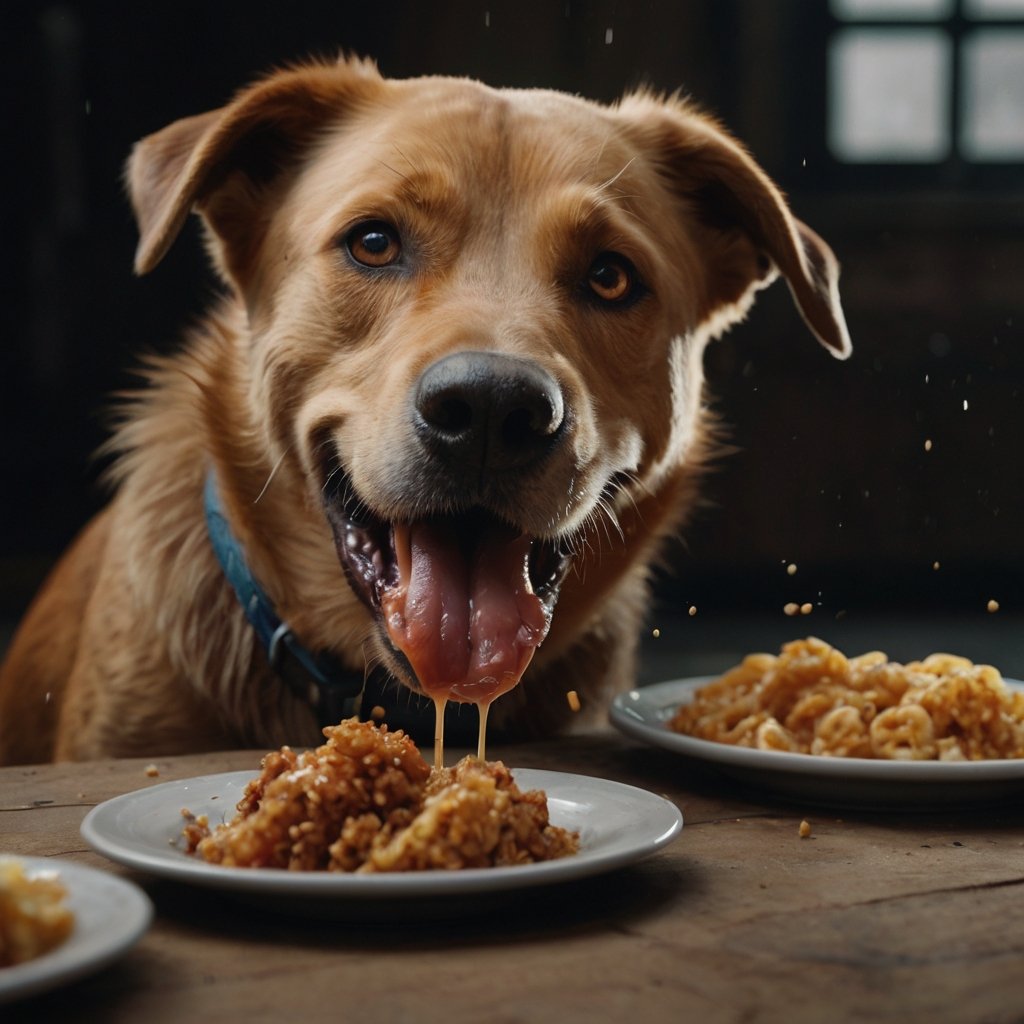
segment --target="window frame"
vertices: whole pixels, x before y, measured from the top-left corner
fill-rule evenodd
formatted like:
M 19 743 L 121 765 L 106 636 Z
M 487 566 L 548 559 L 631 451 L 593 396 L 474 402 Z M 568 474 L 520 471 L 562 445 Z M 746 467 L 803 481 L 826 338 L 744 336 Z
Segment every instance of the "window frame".
M 964 41 L 979 30 L 994 31 L 1005 29 L 1024 30 L 1024 15 L 982 18 L 966 14 L 966 0 L 954 0 L 951 13 L 939 16 L 884 16 L 844 17 L 834 11 L 830 3 L 822 3 L 820 19 L 805 23 L 805 29 L 818 33 L 820 60 L 818 79 L 822 88 L 816 93 L 811 90 L 796 91 L 805 116 L 820 124 L 820 151 L 812 156 L 822 169 L 821 183 L 830 188 L 856 188 L 879 191 L 903 191 L 912 190 L 976 192 L 994 191 L 1019 193 L 1024 190 L 1024 157 L 1001 160 L 979 160 L 964 155 L 961 148 L 961 130 L 964 113 Z M 946 33 L 952 48 L 948 101 L 947 122 L 951 143 L 948 155 L 940 160 L 907 162 L 883 160 L 847 161 L 833 153 L 829 145 L 831 100 L 831 58 L 833 43 L 839 34 L 851 30 L 866 29 L 885 32 L 903 32 L 916 29 L 938 29 Z

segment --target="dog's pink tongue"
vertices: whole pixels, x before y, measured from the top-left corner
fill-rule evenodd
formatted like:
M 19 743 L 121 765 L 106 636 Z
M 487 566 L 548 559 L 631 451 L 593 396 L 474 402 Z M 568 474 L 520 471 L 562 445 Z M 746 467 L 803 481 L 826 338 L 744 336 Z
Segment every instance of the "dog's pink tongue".
M 393 528 L 400 581 L 381 596 L 384 619 L 392 643 L 406 655 L 424 691 L 431 696 L 487 704 L 517 684 L 548 629 L 550 618 L 530 585 L 527 568 L 530 541 L 527 536 L 511 537 L 496 527 L 486 529 L 473 547 L 467 546 L 454 524 L 422 522 Z

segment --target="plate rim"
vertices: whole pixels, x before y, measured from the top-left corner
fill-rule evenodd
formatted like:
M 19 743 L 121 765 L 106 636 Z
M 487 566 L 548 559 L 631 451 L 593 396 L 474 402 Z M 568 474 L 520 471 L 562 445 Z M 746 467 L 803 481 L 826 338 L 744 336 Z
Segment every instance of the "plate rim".
M 332 898 L 360 903 L 516 890 L 588 877 L 641 861 L 665 847 L 681 833 L 684 815 L 673 802 L 651 791 L 614 780 L 542 769 L 512 768 L 513 777 L 525 789 L 543 788 L 553 802 L 569 799 L 564 788 L 581 780 L 588 786 L 630 797 L 632 804 L 662 816 L 644 839 L 632 838 L 624 847 L 587 852 L 585 846 L 575 855 L 551 861 L 505 867 L 460 869 L 456 871 L 415 871 L 360 875 L 336 872 L 294 872 L 278 868 L 228 868 L 189 858 L 169 842 L 166 850 L 150 843 L 142 853 L 112 833 L 106 819 L 133 804 L 154 804 L 160 796 L 182 793 L 184 786 L 213 784 L 225 787 L 256 777 L 257 770 L 214 773 L 147 786 L 106 800 L 89 811 L 81 824 L 81 834 L 92 849 L 119 864 L 162 878 L 202 887 L 255 895 Z M 582 828 L 581 840 L 586 841 L 587 827 Z
M 47 857 L 0 851 L 0 858 L 17 860 L 30 872 L 55 872 L 68 890 L 68 903 L 75 914 L 75 928 L 64 941 L 53 949 L 25 963 L 0 969 L 0 1005 L 40 994 L 97 972 L 126 954 L 146 934 L 154 918 L 154 906 L 147 894 L 133 882 L 110 872 L 56 856 Z M 108 898 L 90 908 L 91 912 L 83 919 L 82 909 L 74 904 L 101 885 L 113 891 Z
M 664 680 L 621 693 L 613 699 L 609 713 L 612 724 L 622 732 L 652 745 L 701 760 L 731 767 L 784 774 L 869 781 L 897 781 L 901 783 L 1024 781 L 1024 759 L 990 759 L 982 761 L 911 761 L 824 756 L 780 751 L 767 751 L 716 742 L 673 732 L 667 725 L 668 713 L 700 687 L 718 679 L 721 675 L 707 675 Z M 1003 681 L 1012 688 L 1024 691 L 1024 682 L 1006 677 Z

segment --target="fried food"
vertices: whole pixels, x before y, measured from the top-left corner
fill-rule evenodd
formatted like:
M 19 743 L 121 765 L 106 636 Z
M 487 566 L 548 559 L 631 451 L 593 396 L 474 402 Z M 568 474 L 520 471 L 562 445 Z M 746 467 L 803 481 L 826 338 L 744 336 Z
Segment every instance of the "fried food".
M 22 862 L 14 858 L 0 858 L 0 968 L 29 961 L 53 949 L 66 939 L 74 927 L 74 914 L 65 904 L 66 890 L 54 871 L 27 873 Z
M 719 679 L 697 691 L 691 703 L 681 706 L 668 723 L 674 731 L 704 739 L 753 748 L 829 756 L 905 760 L 958 761 L 1024 757 L 1024 692 L 1008 688 L 997 669 L 942 652 L 905 665 L 889 661 L 885 654 L 877 651 L 850 658 L 816 637 L 786 643 L 778 656 L 753 653 Z
M 483 762 L 469 756 L 453 767 L 431 770 L 405 732 L 351 719 L 324 730 L 326 744 L 298 755 L 288 747 L 264 756 L 261 774 L 248 784 L 232 821 L 211 830 L 208 822 L 184 812 L 187 822 L 184 831 L 189 850 L 209 862 L 236 867 L 263 867 L 367 873 L 500 866 L 554 859 L 577 852 L 578 834 L 549 824 L 546 795 L 539 791 L 522 792 L 502 762 Z

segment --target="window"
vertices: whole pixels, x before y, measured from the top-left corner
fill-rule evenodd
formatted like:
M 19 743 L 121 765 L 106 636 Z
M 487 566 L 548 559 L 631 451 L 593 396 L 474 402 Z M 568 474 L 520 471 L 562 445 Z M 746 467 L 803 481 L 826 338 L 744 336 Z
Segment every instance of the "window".
M 979 30 L 967 35 L 962 44 L 962 85 L 960 146 L 962 154 L 969 159 L 981 161 L 1021 160 L 1024 156 L 1024 29 L 1003 31 Z
M 833 159 L 844 165 L 1003 165 L 1024 163 L 1024 0 L 831 0 L 833 27 L 828 44 L 828 148 Z
M 952 51 L 948 37 L 938 29 L 908 30 L 857 29 L 838 32 L 830 47 L 830 96 L 829 145 L 834 156 L 846 162 L 935 161 L 946 159 L 950 151 L 950 106 L 947 84 L 951 76 Z

